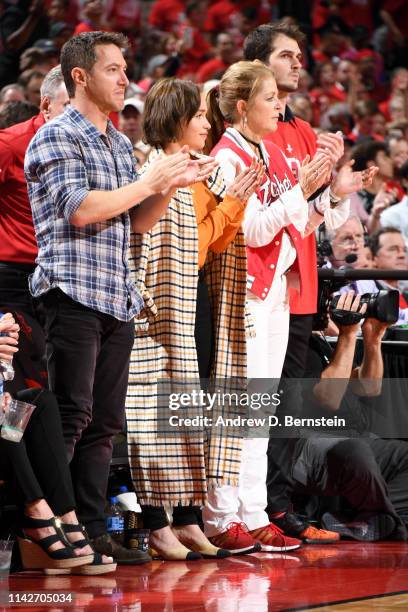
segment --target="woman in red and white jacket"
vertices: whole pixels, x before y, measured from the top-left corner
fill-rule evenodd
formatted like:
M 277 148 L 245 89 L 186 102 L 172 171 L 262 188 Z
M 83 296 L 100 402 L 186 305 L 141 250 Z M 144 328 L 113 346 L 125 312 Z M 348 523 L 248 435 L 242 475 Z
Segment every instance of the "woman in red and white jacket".
M 210 92 L 208 101 L 213 149 L 212 153 L 219 162 L 227 185 L 232 182 L 238 169 L 249 166 L 254 157 L 264 162 L 265 168 L 263 183 L 248 201 L 243 226 L 247 247 L 248 269 L 247 295 L 250 309 L 255 321 L 255 337 L 248 339 L 248 378 L 264 379 L 269 392 L 274 378 L 278 384 L 286 352 L 289 327 L 289 310 L 288 287 L 299 287 L 308 282 L 312 264 L 303 253 L 299 238 L 311 232 L 324 220 L 327 226 L 334 228 L 344 223 L 349 214 L 348 194 L 359 188 L 362 180 L 361 173 L 353 173 L 349 163 L 340 171 L 330 188 L 320 189 L 328 182 L 331 165 L 329 157 L 322 151 L 312 160 L 305 159 L 302 166 L 300 182 L 295 178 L 282 151 L 274 145 L 262 141 L 263 136 L 276 129 L 280 110 L 276 82 L 269 68 L 257 62 L 238 62 L 230 67 L 223 76 L 218 89 Z M 214 542 L 222 542 L 223 548 L 243 552 L 251 552 L 259 547 L 259 541 L 265 551 L 289 550 L 299 547 L 300 541 L 285 536 L 270 522 L 266 513 L 266 479 L 268 438 L 244 439 L 239 487 L 219 487 L 209 492 L 209 499 L 203 514 L 207 536 Z M 319 190 L 320 194 L 310 202 L 306 200 Z M 262 391 L 259 380 L 255 391 Z M 225 122 L 230 126 L 225 131 Z

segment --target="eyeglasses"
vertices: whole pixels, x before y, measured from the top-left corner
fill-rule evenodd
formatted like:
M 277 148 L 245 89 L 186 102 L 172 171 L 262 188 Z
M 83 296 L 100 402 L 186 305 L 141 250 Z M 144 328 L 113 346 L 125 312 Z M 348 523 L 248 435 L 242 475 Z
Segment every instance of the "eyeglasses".
M 346 247 L 355 245 L 359 246 L 363 244 L 364 244 L 364 236 L 356 236 L 354 237 L 346 237 L 342 240 L 339 243 L 339 245 Z

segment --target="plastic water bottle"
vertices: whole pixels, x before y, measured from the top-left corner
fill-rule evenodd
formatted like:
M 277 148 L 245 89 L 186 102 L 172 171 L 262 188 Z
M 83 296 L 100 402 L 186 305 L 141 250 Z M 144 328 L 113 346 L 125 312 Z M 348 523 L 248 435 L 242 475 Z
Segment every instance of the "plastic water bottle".
M 13 366 L 11 361 L 4 360 L 0 360 L 0 382 L 8 381 L 13 380 L 15 374 Z M 7 332 L 0 332 L 0 336 L 8 336 Z M 4 315 L 4 313 L 0 313 L 0 320 Z
M 121 543 L 123 542 L 124 530 L 124 518 L 122 510 L 118 502 L 117 497 L 111 497 L 110 500 L 109 514 L 106 521 L 107 531 L 110 536 L 116 540 Z
M 117 495 L 117 499 L 119 504 L 123 511 L 128 511 L 137 513 L 141 513 L 141 508 L 137 501 L 136 493 L 130 492 L 126 486 L 120 486 L 119 491 Z
M 126 486 L 121 486 L 117 498 L 120 505 L 124 513 L 125 522 L 124 531 L 124 546 L 130 549 L 137 549 L 147 553 L 149 546 L 149 541 L 150 531 L 143 528 L 143 523 L 142 519 L 141 508 L 137 500 L 136 494 L 133 492 L 129 492 Z

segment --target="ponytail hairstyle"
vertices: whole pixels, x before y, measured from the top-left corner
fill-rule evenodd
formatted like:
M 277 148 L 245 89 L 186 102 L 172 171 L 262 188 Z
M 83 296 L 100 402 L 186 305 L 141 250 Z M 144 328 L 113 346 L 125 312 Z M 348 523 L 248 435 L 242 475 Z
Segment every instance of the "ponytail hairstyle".
M 211 129 L 209 132 L 206 143 L 205 151 L 210 152 L 220 139 L 225 129 L 225 124 L 233 124 L 238 120 L 239 116 L 237 108 L 237 104 L 239 100 L 244 100 L 250 106 L 252 99 L 259 91 L 264 81 L 269 78 L 273 78 L 273 72 L 267 66 L 256 60 L 254 61 L 241 61 L 231 65 L 224 74 L 219 84 L 216 88 L 211 89 L 207 95 L 207 105 L 208 107 L 207 118 L 211 125 Z

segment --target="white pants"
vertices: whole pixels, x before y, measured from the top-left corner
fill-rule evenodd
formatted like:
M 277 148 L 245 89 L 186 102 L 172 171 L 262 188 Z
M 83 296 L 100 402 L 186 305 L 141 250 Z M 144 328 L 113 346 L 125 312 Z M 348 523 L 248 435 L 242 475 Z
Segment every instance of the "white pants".
M 239 483 L 239 487 L 227 486 L 218 487 L 209 491 L 207 503 L 203 510 L 203 518 L 206 535 L 210 537 L 226 531 L 230 522 L 244 522 L 250 530 L 265 526 L 269 521 L 265 508 L 267 504 L 267 494 L 266 487 L 268 438 L 248 438 L 243 441 Z M 280 379 L 287 347 L 289 328 L 289 308 L 286 299 L 277 304 L 271 304 L 268 300 L 262 301 L 251 294 L 248 298 L 250 308 L 255 320 L 256 337 L 248 339 L 247 351 L 248 367 L 248 378 L 267 379 Z

